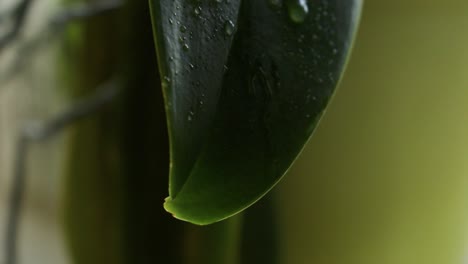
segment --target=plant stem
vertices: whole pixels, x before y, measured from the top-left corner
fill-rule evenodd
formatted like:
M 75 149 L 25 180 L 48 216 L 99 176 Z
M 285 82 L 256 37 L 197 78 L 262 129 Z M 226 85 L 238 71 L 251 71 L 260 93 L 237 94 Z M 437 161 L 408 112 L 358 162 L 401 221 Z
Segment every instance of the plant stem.
M 198 226 L 188 225 L 186 229 L 186 238 L 184 246 L 184 264 L 240 264 L 240 248 L 242 232 L 241 231 L 243 219 L 243 215 L 237 215 L 226 220 L 207 226 Z

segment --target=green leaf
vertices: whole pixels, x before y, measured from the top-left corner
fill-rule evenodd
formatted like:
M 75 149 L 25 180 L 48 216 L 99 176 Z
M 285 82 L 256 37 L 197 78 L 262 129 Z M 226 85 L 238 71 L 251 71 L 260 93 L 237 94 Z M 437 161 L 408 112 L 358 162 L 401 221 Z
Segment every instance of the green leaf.
M 222 0 L 150 0 L 160 69 L 166 80 L 162 85 L 165 95 L 171 145 L 170 195 L 166 200 L 164 207 L 177 218 L 197 224 L 208 224 L 222 220 L 241 211 L 259 199 L 277 183 L 297 156 L 310 136 L 332 95 L 342 74 L 357 25 L 362 4 L 361 0 L 252 0 L 248 1 Z
M 216 111 L 217 104 L 222 85 L 223 77 L 233 37 L 223 34 L 226 23 L 235 23 L 240 5 L 240 0 L 233 0 L 228 4 L 215 1 L 179 0 L 151 0 L 151 8 L 156 39 L 157 54 L 163 79 L 163 90 L 165 98 L 171 148 L 171 163 L 170 196 L 175 197 L 187 180 L 205 142 Z

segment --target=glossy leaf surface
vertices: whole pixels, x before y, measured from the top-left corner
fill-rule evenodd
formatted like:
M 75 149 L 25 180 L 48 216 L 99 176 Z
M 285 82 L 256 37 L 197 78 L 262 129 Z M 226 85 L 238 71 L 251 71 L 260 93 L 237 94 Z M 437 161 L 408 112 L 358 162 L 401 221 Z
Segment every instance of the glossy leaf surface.
M 159 63 L 162 75 L 167 77 L 163 87 L 166 98 L 166 104 L 171 144 L 170 196 L 166 199 L 165 208 L 177 218 L 199 224 L 209 224 L 226 218 L 244 209 L 259 199 L 276 184 L 292 163 L 312 133 L 331 96 L 342 74 L 357 25 L 361 7 L 361 0 L 287 0 L 215 1 L 187 1 L 151 0 Z
M 213 1 L 177 0 L 153 0 L 151 4 L 156 36 L 156 43 L 161 74 L 163 78 L 163 90 L 165 97 L 170 134 L 171 152 L 171 169 L 170 192 L 171 197 L 176 196 L 189 176 L 207 137 L 207 130 L 212 123 L 222 85 L 223 76 L 229 53 L 233 36 L 223 34 L 226 23 L 233 23 L 237 18 L 241 0 L 233 0 L 229 3 Z

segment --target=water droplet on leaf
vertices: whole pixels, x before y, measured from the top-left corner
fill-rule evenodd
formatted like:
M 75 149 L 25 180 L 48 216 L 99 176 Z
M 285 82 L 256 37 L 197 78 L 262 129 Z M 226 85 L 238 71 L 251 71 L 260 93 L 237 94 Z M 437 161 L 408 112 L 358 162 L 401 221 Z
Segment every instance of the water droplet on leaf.
M 306 18 L 308 14 L 309 10 L 308 3 L 307 5 L 307 0 L 290 0 L 288 3 L 288 8 L 289 16 L 292 21 L 296 23 L 303 23 Z
M 231 36 L 234 33 L 235 29 L 235 24 L 230 20 L 229 20 L 225 22 L 225 33 L 227 36 Z
M 197 17 L 198 16 L 201 14 L 201 7 L 197 7 L 194 9 L 194 13 Z
M 162 86 L 164 87 L 168 87 L 171 81 L 171 80 L 168 76 L 164 76 L 162 80 Z
M 187 114 L 187 119 L 190 123 L 193 119 L 195 114 L 193 111 L 189 111 L 188 116 Z

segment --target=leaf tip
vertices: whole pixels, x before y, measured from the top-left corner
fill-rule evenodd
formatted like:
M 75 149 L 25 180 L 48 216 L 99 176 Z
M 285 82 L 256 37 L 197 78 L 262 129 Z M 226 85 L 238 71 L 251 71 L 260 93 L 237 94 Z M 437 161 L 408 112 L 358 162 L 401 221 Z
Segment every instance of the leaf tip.
M 212 220 L 208 218 L 203 218 L 197 217 L 186 212 L 175 203 L 173 198 L 169 197 L 166 197 L 163 205 L 164 209 L 169 213 L 176 219 L 196 225 L 202 226 L 207 225 L 209 225 L 219 221 L 220 220 Z

